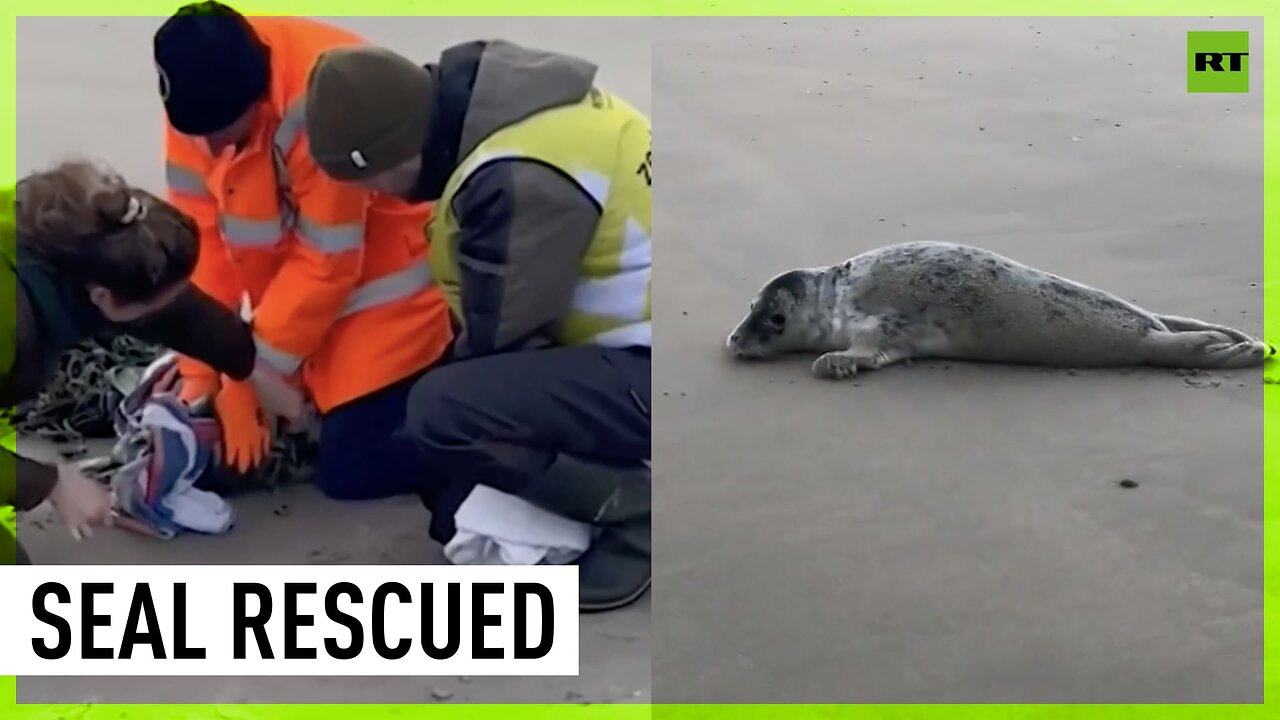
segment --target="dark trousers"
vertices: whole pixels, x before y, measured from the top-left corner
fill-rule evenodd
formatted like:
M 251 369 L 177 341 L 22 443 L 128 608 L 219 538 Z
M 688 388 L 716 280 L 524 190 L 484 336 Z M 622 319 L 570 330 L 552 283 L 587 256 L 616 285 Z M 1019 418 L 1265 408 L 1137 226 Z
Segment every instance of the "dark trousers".
M 618 350 L 593 347 L 575 347 L 513 353 L 451 363 L 444 361 L 433 369 L 330 411 L 323 417 L 314 484 L 329 497 L 341 500 L 367 500 L 417 493 L 433 512 L 432 535 L 442 542 L 453 536 L 452 515 L 478 481 L 514 493 L 563 451 L 587 459 L 628 464 L 650 459 L 651 360 L 648 350 Z
M 431 536 L 442 543 L 454 535 L 453 513 L 478 482 L 516 495 L 561 453 L 606 463 L 633 464 L 651 459 L 651 362 L 649 349 L 613 349 L 585 346 L 510 353 L 456 362 L 435 369 L 418 380 L 409 395 L 405 429 L 412 438 L 427 479 L 419 492 L 432 514 Z
M 368 500 L 421 492 L 425 477 L 413 438 L 405 431 L 405 410 L 412 386 L 423 375 L 418 375 L 332 410 L 321 418 L 319 450 L 313 482 L 328 497 L 341 500 Z

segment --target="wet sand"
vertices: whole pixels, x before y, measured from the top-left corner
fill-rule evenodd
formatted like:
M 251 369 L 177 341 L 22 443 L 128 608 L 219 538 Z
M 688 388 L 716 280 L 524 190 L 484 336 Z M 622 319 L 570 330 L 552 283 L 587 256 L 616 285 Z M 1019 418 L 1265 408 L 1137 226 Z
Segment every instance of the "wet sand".
M 1248 30 L 1260 39 L 1261 22 L 1227 19 L 701 19 L 665 25 L 654 51 L 655 120 L 659 129 L 657 221 L 665 238 L 658 272 L 655 467 L 661 486 L 655 510 L 654 696 L 661 702 L 970 703 L 1242 703 L 1262 701 L 1262 378 L 1259 370 L 1186 376 L 1162 370 L 1075 372 L 931 362 L 887 369 L 839 385 L 810 379 L 807 359 L 755 365 L 731 365 L 722 344 L 760 285 L 782 269 L 832 263 L 874 247 L 904 240 L 939 239 L 976 244 L 1121 295 L 1153 310 L 1225 323 L 1255 334 L 1262 332 L 1261 44 L 1253 40 L 1253 94 L 1189 95 L 1185 90 L 1185 30 Z
M 160 18 L 22 18 L 19 23 L 18 80 L 18 171 L 24 173 L 70 154 L 85 153 L 107 160 L 133 181 L 158 192 L 162 190 L 161 109 L 151 57 L 151 36 Z M 649 603 L 647 598 L 628 610 L 583 618 L 579 678 L 20 678 L 17 696 L 22 703 L 143 703 L 166 702 L 278 703 L 649 702 Z M 427 516 L 416 499 L 340 504 L 325 499 L 308 487 L 289 492 L 290 514 L 278 518 L 266 496 L 236 500 L 240 523 L 230 535 L 218 538 L 184 536 L 167 544 L 111 531 L 78 545 L 43 510 L 24 517 L 19 533 L 32 556 L 41 564 L 275 563 L 410 564 L 443 562 L 439 547 L 427 537 Z M 585 56 L 601 65 L 600 81 L 646 111 L 650 109 L 650 20 L 570 18 L 340 18 L 331 20 L 425 63 L 447 45 L 479 38 L 496 37 Z

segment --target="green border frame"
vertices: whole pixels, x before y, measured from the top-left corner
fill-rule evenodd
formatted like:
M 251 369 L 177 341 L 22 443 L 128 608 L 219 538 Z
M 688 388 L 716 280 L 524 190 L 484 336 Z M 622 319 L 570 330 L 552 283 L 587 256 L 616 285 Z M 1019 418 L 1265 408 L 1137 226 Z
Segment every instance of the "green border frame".
M 453 720 L 565 718 L 595 720 L 634 720 L 655 715 L 663 720 L 797 718 L 836 719 L 983 718 L 1052 720 L 1061 719 L 1259 720 L 1275 715 L 1280 701 L 1280 626 L 1275 621 L 1280 553 L 1265 552 L 1265 627 L 1264 704 L 1251 705 L 969 705 L 947 706 L 897 705 L 651 705 L 360 705 L 70 705 L 16 705 L 14 678 L 0 678 L 0 709 L 12 720 L 74 717 L 89 720 L 108 717 L 135 720 L 183 718 L 346 718 L 355 713 L 363 719 L 426 717 Z M 500 16 L 508 15 L 593 16 L 843 16 L 1134 16 L 1215 17 L 1244 16 L 1280 19 L 1280 7 L 1264 0 L 1110 0 L 1048 0 L 1036 3 L 1001 0 L 933 0 L 862 2 L 851 0 L 538 0 L 438 0 L 428 3 L 409 0 L 366 0 L 359 4 L 364 13 L 349 13 L 347 3 L 287 0 L 229 2 L 241 10 L 258 14 Z M 1280 34 L 1268 34 L 1269 22 L 1264 21 L 1264 122 L 1266 126 L 1264 184 L 1264 335 L 1274 342 L 1280 337 L 1280 131 Z M 128 15 L 161 17 L 170 14 L 181 1 L 10 0 L 14 15 L 120 15 L 119 7 L 130 6 Z M 1268 549 L 1276 545 L 1280 442 L 1265 443 L 1264 542 Z M 1273 363 L 1264 371 L 1270 383 L 1264 386 L 1264 438 L 1275 436 L 1280 420 L 1280 363 Z M 12 182 L 15 174 L 16 144 L 13 114 L 6 117 L 9 142 L 0 144 L 0 181 Z M 10 96 L 15 97 L 15 52 L 4 54 L 0 75 L 10 83 Z M 0 46 L 15 47 L 16 27 L 12 20 L 4 23 Z

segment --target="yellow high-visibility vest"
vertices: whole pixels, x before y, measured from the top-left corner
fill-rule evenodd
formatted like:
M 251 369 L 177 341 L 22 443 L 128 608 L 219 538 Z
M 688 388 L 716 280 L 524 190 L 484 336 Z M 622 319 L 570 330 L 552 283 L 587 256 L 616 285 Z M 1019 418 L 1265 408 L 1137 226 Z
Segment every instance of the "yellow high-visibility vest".
M 644 115 L 617 96 L 595 88 L 578 103 L 546 110 L 494 132 L 463 159 L 446 184 L 430 227 L 432 273 L 441 286 L 456 316 L 463 321 L 457 260 L 460 228 L 451 206 L 454 196 L 472 173 L 493 160 L 533 159 L 558 169 L 594 198 L 601 210 L 601 219 L 584 257 L 570 312 L 555 339 L 563 345 L 595 344 L 612 347 L 651 346 L 651 246 L 652 142 L 651 123 Z

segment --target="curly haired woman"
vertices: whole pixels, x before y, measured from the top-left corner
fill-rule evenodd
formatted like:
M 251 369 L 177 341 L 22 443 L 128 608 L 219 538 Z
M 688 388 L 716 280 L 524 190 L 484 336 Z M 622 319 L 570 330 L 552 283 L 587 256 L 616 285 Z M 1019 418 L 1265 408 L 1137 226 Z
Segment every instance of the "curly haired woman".
M 105 332 L 123 333 L 198 358 L 234 380 L 253 379 L 281 401 L 273 407 L 279 412 L 291 402 L 287 390 L 258 363 L 251 330 L 241 318 L 187 282 L 198 256 L 198 233 L 192 220 L 162 199 L 129 184 L 109 167 L 76 159 L 30 175 L 0 194 L 0 298 L 13 299 L 14 307 L 0 315 L 0 407 L 8 408 L 35 397 L 56 371 L 61 354 L 88 337 Z M 48 499 L 77 539 L 111 520 L 111 506 L 108 491 L 70 464 L 51 465 L 17 455 L 16 437 L 7 420 L 0 420 L 4 448 L 0 455 L 0 503 L 24 512 Z M 0 532 L 0 562 L 28 562 L 21 548 L 7 531 Z

